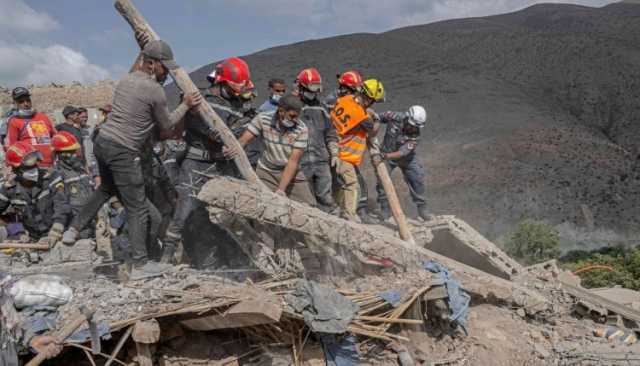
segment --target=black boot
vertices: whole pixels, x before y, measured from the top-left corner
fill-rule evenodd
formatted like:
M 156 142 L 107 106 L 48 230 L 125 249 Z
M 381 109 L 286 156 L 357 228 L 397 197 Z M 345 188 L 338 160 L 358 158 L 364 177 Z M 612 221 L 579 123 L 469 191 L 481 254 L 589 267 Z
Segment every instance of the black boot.
M 435 216 L 428 210 L 426 206 L 418 206 L 417 209 L 418 211 L 418 215 L 425 221 L 430 221 L 435 220 Z
M 360 218 L 362 223 L 364 224 L 373 225 L 378 224 L 378 221 L 368 214 L 368 212 L 366 208 L 361 208 L 357 210 L 357 213 Z

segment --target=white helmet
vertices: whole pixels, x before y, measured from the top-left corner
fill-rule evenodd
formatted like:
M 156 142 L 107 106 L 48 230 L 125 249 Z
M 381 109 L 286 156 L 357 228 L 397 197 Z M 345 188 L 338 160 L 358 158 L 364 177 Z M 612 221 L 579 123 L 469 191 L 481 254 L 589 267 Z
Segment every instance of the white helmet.
M 426 124 L 427 116 L 426 110 L 421 106 L 415 105 L 410 107 L 407 113 L 408 119 L 408 123 L 416 127 L 421 128 Z

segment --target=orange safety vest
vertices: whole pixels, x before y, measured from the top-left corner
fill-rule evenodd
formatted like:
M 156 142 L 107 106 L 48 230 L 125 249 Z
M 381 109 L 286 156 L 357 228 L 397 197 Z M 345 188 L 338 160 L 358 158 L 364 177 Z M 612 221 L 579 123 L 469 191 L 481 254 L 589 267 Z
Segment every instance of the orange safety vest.
M 367 147 L 366 142 L 367 136 L 367 132 L 360 124 L 369 118 L 365 109 L 359 104 L 351 94 L 338 99 L 333 109 L 330 114 L 333 124 L 337 131 L 339 139 L 338 144 L 339 150 L 338 157 L 342 160 L 358 166 L 361 164 L 364 153 Z

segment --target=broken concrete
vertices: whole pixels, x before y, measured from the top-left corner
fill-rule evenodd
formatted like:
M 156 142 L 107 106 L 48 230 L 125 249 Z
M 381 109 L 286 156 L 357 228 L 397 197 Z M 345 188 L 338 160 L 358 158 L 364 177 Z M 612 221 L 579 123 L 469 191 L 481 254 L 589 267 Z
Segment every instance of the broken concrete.
M 314 250 L 321 250 L 325 261 L 326 277 L 330 280 L 333 275 L 360 277 L 386 270 L 408 271 L 422 268 L 422 262 L 430 259 L 438 261 L 452 270 L 467 290 L 477 296 L 496 299 L 510 303 L 514 303 L 514 283 L 467 265 L 425 248 L 407 243 L 396 236 L 393 231 L 382 227 L 374 227 L 347 221 L 319 210 L 274 194 L 248 182 L 226 177 L 213 177 L 199 192 L 198 198 L 214 208 L 216 212 L 221 209 L 267 225 L 271 225 L 316 238 L 322 245 L 306 242 Z M 464 226 L 458 223 L 448 230 L 462 236 Z M 475 237 L 475 241 L 467 239 L 463 242 L 479 243 L 479 239 Z
M 440 216 L 436 219 L 415 227 L 413 231 L 430 231 L 430 234 L 413 235 L 417 238 L 427 238 L 426 242 L 417 242 L 427 249 L 496 276 L 509 279 L 522 272 L 522 266 L 505 253 L 498 247 L 479 233 L 465 222 L 453 216 Z

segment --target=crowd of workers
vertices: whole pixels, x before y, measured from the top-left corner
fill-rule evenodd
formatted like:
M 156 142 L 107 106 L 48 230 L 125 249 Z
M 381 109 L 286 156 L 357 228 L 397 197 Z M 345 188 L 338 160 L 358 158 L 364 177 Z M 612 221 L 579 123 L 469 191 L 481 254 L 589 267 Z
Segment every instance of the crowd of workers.
M 153 271 L 175 262 L 175 252 L 181 243 L 187 218 L 199 203 L 193 196 L 211 174 L 241 177 L 233 159 L 240 152 L 224 144 L 217 131 L 203 120 L 195 110 L 200 103 L 208 103 L 236 136 L 260 179 L 272 191 L 347 219 L 368 224 L 390 219 L 391 209 L 381 183 L 377 187 L 378 216 L 368 213 L 367 190 L 361 171 L 365 151 L 372 147 L 374 164 L 384 163 L 389 171 L 400 168 L 421 218 L 430 219 L 425 197 L 425 174 L 416 151 L 427 116 L 423 106 L 413 106 L 402 112 L 374 112 L 374 106 L 386 99 L 382 81 L 372 78 L 364 80 L 359 72 L 353 70 L 337 75 L 337 89 L 323 100 L 324 83 L 317 69 L 309 67 L 297 73 L 291 92 L 283 79 L 271 79 L 268 84 L 270 98 L 256 109 L 252 103 L 256 95 L 248 64 L 238 57 L 229 58 L 217 64 L 207 78 L 210 86 L 201 93 L 182 95 L 181 103 L 170 112 L 163 85 L 170 71 L 177 68 L 171 49 L 164 41 L 141 41 L 145 44 L 140 68 L 121 79 L 115 89 L 112 104 L 101 109 L 102 119 L 91 131 L 87 125 L 87 110 L 70 106 L 63 108 L 64 122 L 55 126 L 46 115 L 33 109 L 29 91 L 21 86 L 13 90 L 14 108 L 7 119 L 5 142 L 5 161 L 14 174 L 0 186 L 0 214 L 5 218 L 0 228 L 0 241 L 26 234 L 33 240 L 73 245 L 78 239 L 93 237 L 96 216 L 103 206 L 117 199 L 122 208 L 132 270 Z M 381 123 L 387 126 L 381 144 L 376 137 Z M 150 260 L 150 247 L 161 246 L 160 255 Z

